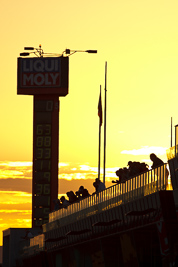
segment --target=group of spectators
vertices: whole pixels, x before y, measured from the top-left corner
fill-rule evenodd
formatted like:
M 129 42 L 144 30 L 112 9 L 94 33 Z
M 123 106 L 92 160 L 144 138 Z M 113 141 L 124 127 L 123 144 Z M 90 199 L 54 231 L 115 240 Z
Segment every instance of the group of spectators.
M 149 170 L 149 166 L 145 163 L 144 162 L 140 163 L 141 162 L 135 162 L 129 161 L 127 166 L 128 166 L 128 168 L 126 167 L 118 169 L 116 172 L 116 174 L 119 178 L 119 180 L 114 181 L 113 179 L 112 183 L 123 183 L 128 180 L 135 176 L 139 175 L 140 174 L 148 171 Z M 164 164 L 164 162 L 160 159 L 153 153 L 151 155 L 150 153 L 150 158 L 153 163 L 151 167 L 153 169 L 160 166 Z
M 72 191 L 67 192 L 66 194 L 68 198 L 67 200 L 65 196 L 63 196 L 59 199 L 54 200 L 54 205 L 55 203 L 54 209 L 55 211 L 60 209 L 63 208 L 67 208 L 68 205 L 69 207 L 69 205 L 81 200 L 82 199 L 86 198 L 86 197 L 90 196 L 89 192 L 88 191 L 84 186 L 80 186 L 78 191 L 75 192 L 75 193 Z
M 129 161 L 127 167 L 121 168 L 116 171 L 116 174 L 119 178 L 119 180 L 114 181 L 113 179 L 112 183 L 123 183 L 135 176 L 148 171 L 149 170 L 149 166 L 145 163 L 135 162 Z M 68 198 L 67 200 L 65 196 L 63 196 L 59 199 L 54 200 L 54 211 L 58 210 L 62 208 L 67 208 L 69 205 L 79 201 L 90 196 L 90 194 L 86 188 L 83 187 L 85 186 L 80 186 L 78 191 L 74 192 L 72 191 L 67 192 L 66 194 Z M 92 195 L 100 192 L 105 189 L 105 184 L 98 178 L 97 177 L 93 183 L 95 190 L 95 191 Z M 158 167 L 164 164 L 164 162 L 160 159 L 153 153 L 151 155 L 150 153 L 150 158 L 153 163 L 151 167 L 153 169 Z
M 127 167 L 121 168 L 116 171 L 116 175 L 120 178 L 119 179 L 118 181 L 111 181 L 114 183 L 122 183 L 129 179 L 142 173 L 148 171 L 148 167 L 150 167 L 145 163 L 135 162 L 129 161 L 128 164 L 128 169 Z
M 68 198 L 67 200 L 65 196 L 63 196 L 59 199 L 54 200 L 54 211 L 58 210 L 62 208 L 67 208 L 69 205 L 79 201 L 85 198 L 90 196 L 89 192 L 88 191 L 84 186 L 80 186 L 78 191 L 75 192 L 75 193 L 72 191 L 67 192 L 66 194 Z M 98 178 L 96 178 L 94 184 L 93 182 L 94 189 L 95 187 L 95 192 L 92 194 L 95 194 L 105 189 L 105 184 Z

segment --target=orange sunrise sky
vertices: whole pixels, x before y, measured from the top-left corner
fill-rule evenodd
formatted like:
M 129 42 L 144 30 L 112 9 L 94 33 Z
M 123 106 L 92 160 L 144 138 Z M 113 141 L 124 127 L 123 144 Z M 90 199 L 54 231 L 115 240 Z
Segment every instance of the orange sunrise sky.
M 60 98 L 59 141 L 59 195 L 63 195 L 69 190 L 76 191 L 82 183 L 90 192 L 94 191 L 92 184 L 97 175 L 98 153 L 98 117 L 97 112 L 100 84 L 102 88 L 102 100 L 104 104 L 104 88 L 105 62 L 107 61 L 108 70 L 107 77 L 107 111 L 106 186 L 112 186 L 111 181 L 116 178 L 115 172 L 118 168 L 127 166 L 128 161 L 143 161 L 150 165 L 149 154 L 153 152 L 166 162 L 166 150 L 170 147 L 171 133 L 171 116 L 173 120 L 173 126 L 178 124 L 177 100 L 178 92 L 178 0 L 126 0 L 122 1 L 110 0 L 102 1 L 98 0 L 84 1 L 79 0 L 73 1 L 37 1 L 25 2 L 21 0 L 13 1 L 1 0 L 0 20 L 1 24 L 0 33 L 1 38 L 0 63 L 0 110 L 1 114 L 0 165 L 0 243 L 2 246 L 2 231 L 10 227 L 31 227 L 31 206 L 33 127 L 33 96 L 17 95 L 17 59 L 26 46 L 38 47 L 40 43 L 45 53 L 61 53 L 67 48 L 74 50 L 81 50 L 94 49 L 98 50 L 98 54 L 77 53 L 69 57 L 69 93 L 66 97 Z M 103 125 L 102 128 L 102 148 L 101 155 L 103 158 Z M 101 160 L 101 178 L 102 176 L 103 160 Z

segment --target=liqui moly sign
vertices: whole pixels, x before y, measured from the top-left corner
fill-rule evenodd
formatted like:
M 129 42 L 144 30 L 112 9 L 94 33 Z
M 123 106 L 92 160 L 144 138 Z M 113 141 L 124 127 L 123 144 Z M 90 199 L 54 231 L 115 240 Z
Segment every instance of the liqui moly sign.
M 38 58 L 18 58 L 18 88 L 17 93 L 20 94 L 57 94 L 62 96 L 66 95 L 66 87 L 68 91 L 68 58 L 60 57 L 47 57 L 45 58 L 42 57 Z
M 59 58 L 45 58 L 33 59 L 27 58 L 29 59 L 24 59 L 22 62 L 21 68 L 22 72 L 22 80 L 21 82 L 23 87 L 34 87 L 32 86 L 39 87 L 60 87 L 60 73 L 61 75 L 60 68 L 60 62 Z

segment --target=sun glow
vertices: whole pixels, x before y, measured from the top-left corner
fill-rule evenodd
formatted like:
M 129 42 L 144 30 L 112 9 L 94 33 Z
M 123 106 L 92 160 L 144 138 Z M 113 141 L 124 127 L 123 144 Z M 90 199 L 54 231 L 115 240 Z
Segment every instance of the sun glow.
M 106 168 L 106 180 L 107 186 L 112 185 L 111 181 L 117 177 L 115 171 L 120 168 L 127 167 L 128 161 L 143 161 L 150 165 L 149 154 L 154 153 L 167 163 L 166 150 L 170 143 L 170 118 L 173 117 L 175 124 L 178 123 L 177 107 L 178 69 L 178 42 L 177 33 L 178 23 L 177 16 L 178 0 L 164 1 L 129 1 L 97 1 L 58 1 L 54 0 L 53 5 L 49 5 L 49 1 L 41 0 L 41 13 L 33 6 L 37 3 L 33 0 L 29 3 L 21 0 L 19 1 L 12 1 L 9 7 L 9 1 L 3 1 L 1 16 L 1 39 L 6 41 L 1 43 L 1 62 L 0 66 L 1 76 L 0 82 L 1 94 L 0 100 L 1 118 L 0 191 L 0 202 L 2 211 L 11 210 L 15 212 L 1 212 L 1 229 L 10 227 L 14 220 L 16 226 L 21 223 L 15 218 L 20 215 L 20 219 L 29 225 L 30 214 L 21 212 L 17 214 L 15 211 L 31 210 L 33 141 L 33 96 L 17 95 L 17 64 L 16 60 L 25 45 L 37 47 L 41 41 L 44 52 L 62 53 L 66 47 L 73 49 L 98 49 L 98 54 L 79 53 L 70 57 L 69 94 L 65 97 L 60 97 L 59 158 L 59 195 L 65 194 L 69 190 L 77 190 L 82 183 L 93 192 L 93 181 L 98 175 L 98 114 L 97 110 L 100 84 L 102 87 L 102 100 L 104 105 L 104 62 L 108 62 L 107 85 L 107 117 Z M 104 128 L 102 124 L 101 135 L 101 156 L 103 159 L 103 136 Z M 103 160 L 102 158 L 100 176 L 103 180 Z M 64 11 L 59 15 L 59 9 Z M 65 22 L 65 28 L 60 26 Z M 34 30 L 28 32 L 29 27 Z M 60 34 L 56 34 L 60 27 Z M 23 11 L 28 7 L 28 12 Z M 42 22 L 37 24 L 36 20 Z

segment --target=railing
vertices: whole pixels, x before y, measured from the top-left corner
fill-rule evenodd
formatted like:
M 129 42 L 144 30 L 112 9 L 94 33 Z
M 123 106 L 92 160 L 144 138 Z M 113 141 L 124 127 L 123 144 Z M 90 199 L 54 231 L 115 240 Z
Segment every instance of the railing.
M 167 164 L 166 164 L 141 174 L 126 181 L 125 183 L 117 184 L 106 189 L 99 193 L 93 195 L 73 204 L 69 205 L 66 209 L 64 208 L 49 214 L 49 223 L 43 226 L 43 232 L 47 231 L 54 227 L 53 222 L 58 221 L 60 222 L 60 226 L 66 223 L 74 220 L 78 220 L 82 218 L 85 218 L 98 212 L 103 211 L 133 200 L 153 193 L 162 190 L 166 190 L 168 175 Z M 69 215 L 73 215 L 72 217 Z
M 44 242 L 44 234 L 42 234 L 35 236 L 35 237 L 30 239 L 30 245 L 31 247 L 36 246 L 38 245 L 40 250 L 40 248 L 43 248 Z
M 23 240 L 20 244 L 20 253 L 21 257 L 28 256 L 32 255 L 36 253 L 39 253 L 39 251 L 43 251 L 44 250 L 44 246 L 45 240 L 44 234 L 39 234 L 41 235 L 38 235 L 32 238 L 26 239 L 28 240 Z

